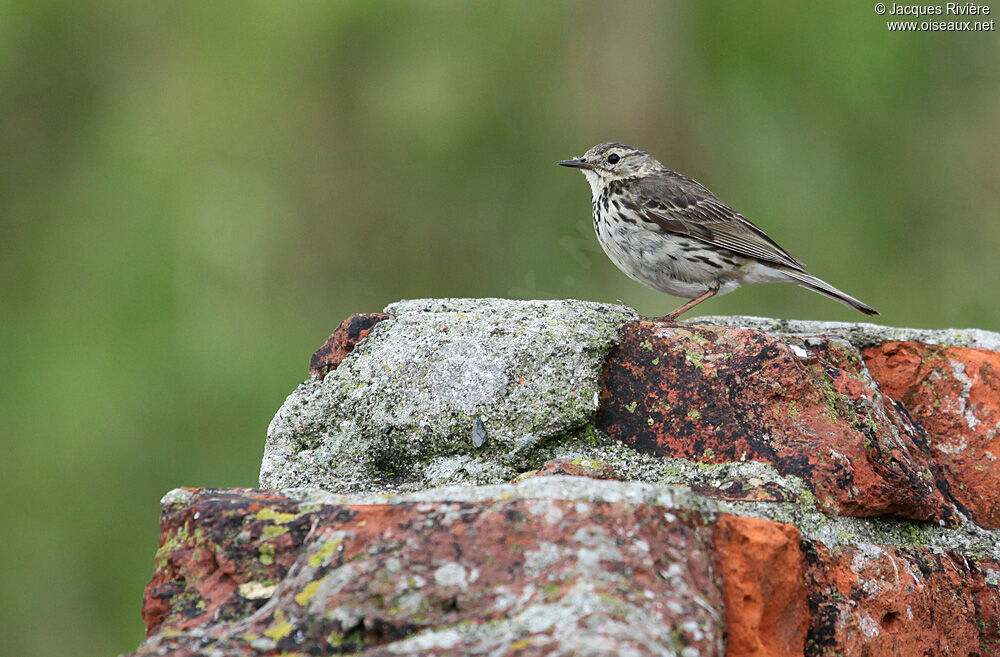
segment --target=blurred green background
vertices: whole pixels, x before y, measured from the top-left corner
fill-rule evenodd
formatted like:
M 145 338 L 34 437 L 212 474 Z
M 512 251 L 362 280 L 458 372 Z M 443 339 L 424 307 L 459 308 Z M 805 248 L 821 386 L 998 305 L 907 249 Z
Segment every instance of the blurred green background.
M 533 3 L 17 3 L 0 1 L 0 370 L 2 377 L 0 628 L 5 654 L 86 656 L 131 651 L 144 637 L 139 607 L 158 538 L 158 499 L 175 486 L 254 486 L 268 420 L 307 370 L 309 356 L 345 316 L 412 296 L 569 297 L 628 302 L 647 315 L 661 315 L 680 303 L 628 281 L 598 250 L 590 225 L 589 188 L 581 175 L 554 165 L 602 140 L 621 140 L 644 148 L 670 166 L 699 179 L 761 226 L 816 274 L 880 309 L 885 325 L 1000 328 L 997 294 L 1000 277 L 1000 41 L 995 33 L 890 33 L 870 3 Z M 821 296 L 789 286 L 757 286 L 704 304 L 699 311 L 852 321 L 866 318 Z

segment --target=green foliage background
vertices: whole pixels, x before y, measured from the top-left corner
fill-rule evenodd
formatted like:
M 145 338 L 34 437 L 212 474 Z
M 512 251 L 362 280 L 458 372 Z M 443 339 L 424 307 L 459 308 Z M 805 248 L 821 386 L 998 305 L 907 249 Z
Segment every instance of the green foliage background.
M 5 448 L 0 464 L 0 631 L 7 654 L 97 655 L 133 650 L 144 634 L 138 610 L 157 542 L 158 498 L 175 486 L 254 486 L 268 419 L 305 374 L 310 354 L 346 315 L 417 296 L 569 297 L 628 302 L 647 315 L 663 314 L 679 303 L 626 280 L 598 251 L 589 224 L 589 189 L 580 175 L 553 164 L 610 138 L 642 146 L 667 164 L 704 182 L 827 280 L 879 308 L 886 325 L 999 328 L 1000 44 L 996 33 L 890 33 L 870 3 L 726 2 L 669 3 L 485 2 L 0 3 L 0 423 Z M 816 294 L 786 286 L 759 286 L 704 304 L 702 312 L 845 320 L 865 318 Z

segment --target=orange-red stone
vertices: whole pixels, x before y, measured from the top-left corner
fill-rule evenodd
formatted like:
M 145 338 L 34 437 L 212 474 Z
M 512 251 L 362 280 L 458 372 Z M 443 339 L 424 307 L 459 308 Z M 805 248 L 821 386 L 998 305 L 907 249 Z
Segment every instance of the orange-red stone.
M 1000 393 L 1000 353 L 960 347 L 944 347 L 913 342 L 888 342 L 863 351 L 868 368 L 885 393 L 903 405 L 914 419 L 925 429 L 936 461 L 949 485 L 949 492 L 979 524 L 992 529 L 1000 528 Z
M 794 526 L 760 519 L 722 515 L 715 524 L 713 535 L 715 558 L 721 568 L 727 632 L 727 657 L 801 657 L 804 653 L 806 634 L 809 623 L 804 559 L 800 547 L 801 535 Z
M 954 506 L 936 485 L 932 454 L 909 418 L 866 377 L 859 352 L 841 342 L 782 340 L 757 330 L 693 325 L 665 325 L 646 321 L 629 323 L 622 328 L 621 343 L 611 352 L 606 366 L 598 427 L 642 453 L 714 463 L 753 460 L 769 462 L 782 474 L 798 476 L 809 485 L 822 507 L 829 513 L 856 516 L 894 515 L 928 522 L 952 519 Z
M 335 369 L 360 341 L 364 339 L 375 325 L 392 316 L 382 313 L 363 313 L 352 315 L 343 321 L 320 349 L 313 354 L 310 361 L 310 375 L 316 377 L 322 377 L 331 370 Z
M 876 657 L 891 655 L 922 657 L 942 657 L 954 655 L 982 657 L 1000 655 L 1000 593 L 996 584 L 997 561 L 988 559 L 975 560 L 950 552 L 941 552 L 919 547 L 908 548 L 867 544 L 843 549 L 833 553 L 819 543 L 809 545 L 807 577 L 812 615 L 809 637 L 813 654 Z

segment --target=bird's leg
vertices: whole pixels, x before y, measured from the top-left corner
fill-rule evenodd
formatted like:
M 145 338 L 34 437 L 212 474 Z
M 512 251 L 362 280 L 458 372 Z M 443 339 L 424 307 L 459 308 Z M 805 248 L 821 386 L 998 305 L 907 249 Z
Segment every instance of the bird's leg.
M 685 303 L 675 310 L 659 319 L 671 322 L 676 320 L 682 314 L 690 310 L 702 302 L 717 294 L 720 286 L 718 281 L 714 281 L 706 292 L 697 297 L 692 299 Z

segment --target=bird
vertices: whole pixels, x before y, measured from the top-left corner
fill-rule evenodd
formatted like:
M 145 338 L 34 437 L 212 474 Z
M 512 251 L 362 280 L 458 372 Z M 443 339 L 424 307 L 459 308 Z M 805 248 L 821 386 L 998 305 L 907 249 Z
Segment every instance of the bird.
M 660 319 L 671 322 L 707 299 L 725 294 L 745 285 L 776 282 L 793 283 L 824 295 L 868 315 L 879 315 L 873 308 L 807 272 L 803 263 L 791 255 L 741 214 L 722 201 L 701 183 L 668 168 L 644 151 L 619 142 L 605 142 L 592 147 L 581 157 L 557 162 L 562 166 L 580 169 L 591 186 L 594 228 L 603 251 L 620 270 L 634 280 L 654 290 L 690 300 Z

